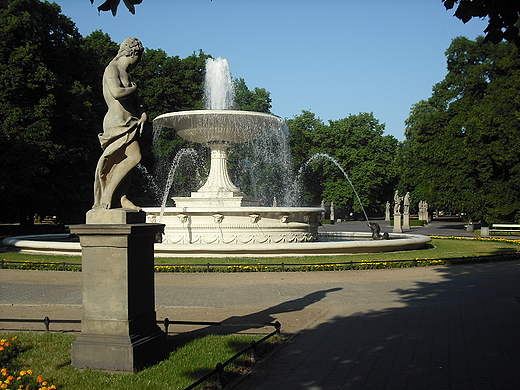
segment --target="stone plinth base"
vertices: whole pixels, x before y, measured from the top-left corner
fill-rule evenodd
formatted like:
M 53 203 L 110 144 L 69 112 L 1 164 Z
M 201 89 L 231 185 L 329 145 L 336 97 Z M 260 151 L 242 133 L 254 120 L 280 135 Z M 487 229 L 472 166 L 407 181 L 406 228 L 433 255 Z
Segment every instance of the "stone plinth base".
M 77 339 L 72 345 L 72 365 L 77 368 L 85 368 L 104 371 L 125 372 L 134 372 L 158 362 L 167 356 L 164 349 L 165 335 L 160 329 L 156 329 L 148 334 L 138 335 L 113 336 L 102 334 L 84 334 L 83 331 Z
M 399 213 L 395 213 L 394 216 L 394 224 L 393 233 L 402 233 L 401 220 L 401 214 Z
M 403 229 L 410 229 L 410 215 L 406 213 L 404 214 L 403 215 Z
M 98 223 L 70 226 L 71 233 L 79 235 L 82 249 L 83 302 L 82 332 L 72 346 L 72 365 L 76 367 L 110 371 L 134 372 L 157 362 L 165 357 L 164 343 L 165 335 L 156 324 L 154 278 L 154 243 L 156 235 L 164 230 L 164 225 L 139 223 L 127 224 L 110 224 L 103 221 L 124 219 L 128 220 L 145 213 L 131 210 L 115 209 L 91 214 L 90 221 L 97 219 L 91 216 L 99 217 Z M 112 210 L 114 215 L 109 215 Z
M 133 210 L 125 209 L 110 209 L 96 208 L 88 211 L 86 215 L 86 224 L 122 224 L 145 223 L 146 213 L 142 211 Z

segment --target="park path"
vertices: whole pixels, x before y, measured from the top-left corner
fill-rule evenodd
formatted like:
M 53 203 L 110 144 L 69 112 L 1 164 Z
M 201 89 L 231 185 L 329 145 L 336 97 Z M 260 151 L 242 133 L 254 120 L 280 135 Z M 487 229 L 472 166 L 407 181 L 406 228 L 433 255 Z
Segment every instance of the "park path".
M 158 318 L 168 317 L 172 320 L 213 321 L 250 324 L 281 321 L 283 333 L 290 337 L 289 341 L 270 358 L 260 362 L 249 376 L 235 386 L 236 390 L 259 389 L 310 390 L 353 389 L 520 389 L 520 261 L 497 263 L 401 269 L 295 273 L 260 273 L 156 274 L 156 299 Z M 44 318 L 76 319 L 81 317 L 81 273 L 0 270 L 0 318 Z M 219 331 L 200 327 L 178 326 L 170 330 L 181 335 L 205 331 Z M 74 330 L 75 324 L 50 324 L 53 330 Z M 265 332 L 269 330 L 243 326 L 242 331 Z M 0 323 L 0 328 L 7 329 L 15 324 Z M 42 324 L 28 324 L 34 328 L 42 329 Z M 446 235 L 454 235 L 445 228 Z

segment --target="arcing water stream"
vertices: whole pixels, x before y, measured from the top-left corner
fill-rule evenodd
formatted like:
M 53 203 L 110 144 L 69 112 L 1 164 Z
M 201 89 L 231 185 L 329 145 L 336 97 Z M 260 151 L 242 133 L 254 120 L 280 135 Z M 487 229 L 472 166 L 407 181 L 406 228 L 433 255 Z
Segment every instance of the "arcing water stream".
M 318 158 L 325 158 L 329 160 L 339 168 L 339 169 L 343 174 L 349 183 L 358 201 L 367 222 L 367 223 L 371 223 L 370 222 L 360 198 L 349 176 L 337 161 L 336 159 L 325 153 L 317 153 L 311 157 L 300 169 L 300 174 L 303 168 L 303 167 L 307 165 L 312 161 Z

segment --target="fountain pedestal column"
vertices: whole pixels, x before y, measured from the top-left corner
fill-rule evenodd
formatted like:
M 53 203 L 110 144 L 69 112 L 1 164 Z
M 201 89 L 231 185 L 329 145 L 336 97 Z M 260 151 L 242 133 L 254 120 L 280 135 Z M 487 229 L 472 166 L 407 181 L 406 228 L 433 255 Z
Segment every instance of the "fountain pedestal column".
M 211 151 L 211 161 L 209 174 L 205 184 L 196 192 L 192 192 L 190 197 L 177 197 L 173 198 L 177 207 L 230 207 L 257 206 L 258 202 L 250 199 L 246 199 L 244 194 L 238 187 L 234 185 L 229 176 L 227 165 L 227 150 L 230 145 L 229 142 L 214 141 L 207 144 Z
M 156 323 L 154 281 L 154 244 L 156 235 L 164 231 L 164 224 L 144 224 L 145 213 L 132 210 L 118 209 L 111 210 L 93 209 L 87 216 L 87 224 L 70 227 L 71 233 L 79 235 L 82 249 L 82 261 L 83 291 L 82 295 L 83 313 L 81 327 L 81 333 L 72 345 L 72 363 L 73 367 L 112 371 L 133 372 L 164 359 L 165 336 Z

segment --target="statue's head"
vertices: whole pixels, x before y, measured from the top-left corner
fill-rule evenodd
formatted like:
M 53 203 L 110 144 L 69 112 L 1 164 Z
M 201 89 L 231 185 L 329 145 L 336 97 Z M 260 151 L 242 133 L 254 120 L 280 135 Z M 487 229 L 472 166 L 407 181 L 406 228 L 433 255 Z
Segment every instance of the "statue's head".
M 144 48 L 141 42 L 136 38 L 126 38 L 121 44 L 118 53 L 117 57 L 125 56 L 130 57 L 136 56 L 140 57 L 144 51 Z

